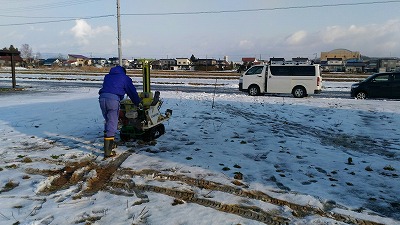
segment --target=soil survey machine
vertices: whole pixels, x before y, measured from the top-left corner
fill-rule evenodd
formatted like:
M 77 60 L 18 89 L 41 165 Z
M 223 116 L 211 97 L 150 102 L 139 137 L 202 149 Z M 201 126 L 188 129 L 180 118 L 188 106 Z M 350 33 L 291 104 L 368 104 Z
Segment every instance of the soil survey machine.
M 137 139 L 145 141 L 150 141 L 159 137 L 165 133 L 165 127 L 163 123 L 169 119 L 172 114 L 172 110 L 167 109 L 164 115 L 160 113 L 160 109 L 163 103 L 160 97 L 160 91 L 155 91 L 154 95 L 150 89 L 150 67 L 148 62 L 143 62 L 143 92 L 138 93 L 142 101 L 141 106 L 136 107 L 129 98 L 122 100 L 119 118 L 120 137 L 122 141 L 128 141 L 132 139 Z

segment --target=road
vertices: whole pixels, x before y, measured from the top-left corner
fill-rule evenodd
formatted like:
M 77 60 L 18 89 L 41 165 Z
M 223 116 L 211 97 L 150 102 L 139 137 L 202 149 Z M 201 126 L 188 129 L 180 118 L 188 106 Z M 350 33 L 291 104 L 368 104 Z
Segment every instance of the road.
M 235 80 L 228 80 L 200 79 L 156 79 L 158 78 L 152 80 L 152 84 L 151 89 L 161 91 L 178 91 L 194 93 L 194 92 L 205 93 L 241 94 L 246 95 L 247 93 L 239 91 Z M 84 87 L 91 88 L 101 88 L 102 77 L 96 76 L 97 77 L 86 78 L 88 77 L 69 78 L 51 77 L 53 78 L 39 77 L 29 77 L 31 78 L 24 77 L 17 80 L 17 87 L 28 88 L 33 91 L 61 92 L 67 89 L 71 89 Z M 321 94 L 312 95 L 315 98 L 350 98 L 349 87 L 349 83 L 343 82 L 343 88 L 336 88 L 332 86 L 332 82 L 324 82 L 324 88 Z M 8 77 L 0 77 L 0 87 L 11 87 L 11 81 Z M 136 81 L 135 85 L 138 90 L 142 89 L 142 84 Z M 268 96 L 277 96 L 272 94 L 268 94 Z M 289 95 L 278 95 L 281 96 L 291 96 Z M 214 85 L 216 81 L 218 85 Z

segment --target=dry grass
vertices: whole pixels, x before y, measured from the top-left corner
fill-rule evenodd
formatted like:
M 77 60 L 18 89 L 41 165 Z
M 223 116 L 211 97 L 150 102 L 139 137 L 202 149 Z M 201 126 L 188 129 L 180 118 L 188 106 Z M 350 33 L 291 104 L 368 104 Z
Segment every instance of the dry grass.
M 2 190 L 0 192 L 5 192 L 9 191 L 13 189 L 19 185 L 20 184 L 12 180 L 9 180 L 4 186 Z
M 385 166 L 383 169 L 389 171 L 395 171 L 395 168 L 390 165 Z

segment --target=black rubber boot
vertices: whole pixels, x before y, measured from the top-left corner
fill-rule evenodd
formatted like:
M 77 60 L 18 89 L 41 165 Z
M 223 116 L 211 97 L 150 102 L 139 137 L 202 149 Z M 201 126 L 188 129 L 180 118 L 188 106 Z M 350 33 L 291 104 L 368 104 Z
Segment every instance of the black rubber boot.
M 114 137 L 104 137 L 104 158 L 106 158 L 114 156 L 112 149 L 114 148 Z
M 117 148 L 118 146 L 116 140 L 115 142 L 115 137 L 114 139 L 110 141 L 110 146 L 111 150 Z M 112 153 L 115 153 L 113 150 Z

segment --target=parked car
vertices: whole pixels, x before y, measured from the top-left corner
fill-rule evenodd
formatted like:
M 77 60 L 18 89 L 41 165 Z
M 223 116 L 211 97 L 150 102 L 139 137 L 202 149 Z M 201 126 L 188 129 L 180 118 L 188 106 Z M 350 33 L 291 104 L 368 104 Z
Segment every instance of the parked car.
M 322 79 L 319 64 L 302 64 L 298 65 L 288 64 L 275 64 L 271 65 L 263 64 L 255 65 L 250 68 L 241 74 L 239 81 L 239 91 L 247 92 L 251 95 L 254 96 L 266 93 L 291 94 L 296 98 L 302 98 L 312 94 L 317 94 L 321 92 L 322 86 Z
M 353 84 L 351 87 L 351 96 L 358 99 L 375 98 L 381 98 L 400 99 L 400 72 L 389 72 L 387 73 L 378 73 L 374 74 L 362 81 L 358 83 Z

